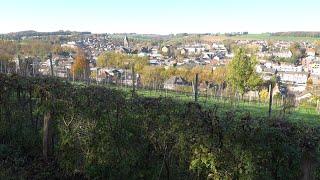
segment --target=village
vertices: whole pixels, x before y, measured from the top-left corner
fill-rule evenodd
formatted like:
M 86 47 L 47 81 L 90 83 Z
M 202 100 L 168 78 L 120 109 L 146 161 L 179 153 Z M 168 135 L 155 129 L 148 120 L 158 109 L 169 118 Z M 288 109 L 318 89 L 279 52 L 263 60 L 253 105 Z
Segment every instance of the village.
M 162 67 L 166 69 L 173 68 L 182 68 L 205 67 L 214 70 L 220 67 L 226 67 L 234 56 L 233 47 L 238 47 L 243 46 L 251 48 L 255 53 L 253 54 L 257 59 L 256 71 L 264 81 L 269 81 L 275 77 L 279 82 L 273 90 L 274 94 L 281 93 L 283 96 L 288 93 L 294 94 L 298 101 L 310 98 L 315 95 L 320 84 L 320 58 L 313 43 L 305 42 L 282 41 L 256 40 L 239 40 L 217 41 L 211 43 L 195 42 L 191 43 L 169 44 L 164 43 L 160 45 L 146 46 L 136 43 L 125 35 L 121 36 L 122 40 L 115 41 L 106 35 L 81 35 L 77 40 L 65 42 L 61 44 L 61 48 L 69 49 L 69 53 L 54 54 L 45 61 L 38 59 L 34 59 L 30 63 L 30 67 L 32 75 L 50 75 L 52 69 L 54 76 L 71 80 L 76 80 L 71 71 L 75 58 L 75 50 L 72 54 L 72 50 L 81 49 L 85 52 L 88 63 L 88 81 L 93 81 L 99 83 L 120 83 L 131 86 L 133 77 L 131 70 L 117 67 L 99 67 L 98 58 L 106 52 L 112 52 L 120 54 L 132 55 L 148 59 L 148 66 L 155 67 Z M 188 88 L 192 86 L 192 82 L 183 77 L 173 76 L 165 80 L 158 88 L 171 90 L 175 91 Z M 142 84 L 140 75 L 136 73 L 137 87 Z M 20 61 L 16 56 L 15 61 L 17 66 L 16 71 L 20 68 L 19 63 Z M 254 94 L 255 97 L 259 96 L 259 92 L 249 92 L 246 94 Z M 215 85 L 210 85 L 209 88 Z M 298 56 L 296 55 L 298 50 Z

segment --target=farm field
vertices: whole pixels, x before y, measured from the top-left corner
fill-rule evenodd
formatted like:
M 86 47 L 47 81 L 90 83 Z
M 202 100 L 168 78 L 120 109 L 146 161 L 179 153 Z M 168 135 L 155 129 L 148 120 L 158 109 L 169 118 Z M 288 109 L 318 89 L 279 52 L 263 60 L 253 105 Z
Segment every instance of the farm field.
M 306 41 L 313 42 L 320 39 L 320 38 L 307 37 L 303 37 L 285 36 L 272 36 L 269 34 L 265 33 L 263 34 L 253 34 L 234 36 L 227 36 L 223 35 L 217 36 L 209 36 L 209 35 L 201 37 L 201 40 L 208 41 L 221 41 L 226 39 L 237 40 L 269 40 L 292 41 Z

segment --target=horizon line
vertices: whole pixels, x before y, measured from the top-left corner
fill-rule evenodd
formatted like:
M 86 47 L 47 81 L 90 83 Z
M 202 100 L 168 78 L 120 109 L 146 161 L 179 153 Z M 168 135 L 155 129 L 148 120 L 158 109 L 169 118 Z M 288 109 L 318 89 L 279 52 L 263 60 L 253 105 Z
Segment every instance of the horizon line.
M 268 34 L 275 33 L 301 32 L 316 33 L 320 33 L 320 31 L 305 31 L 301 30 L 283 31 L 265 32 L 259 32 L 241 31 L 234 31 L 216 32 L 187 32 L 163 33 L 149 32 L 151 33 L 126 32 L 96 32 L 85 30 L 71 30 L 65 29 L 67 30 L 63 30 L 59 29 L 61 30 L 46 31 L 30 30 L 13 31 L 9 32 L 0 32 L 2 35 L 15 33 L 26 32 L 31 31 L 39 33 L 43 33 L 62 32 L 88 32 L 92 34 L 129 34 L 148 35 L 168 35 L 187 34 L 200 34 L 198 35 L 205 34 L 222 34 L 220 35 L 231 33 L 247 33 L 252 35 L 253 34 Z

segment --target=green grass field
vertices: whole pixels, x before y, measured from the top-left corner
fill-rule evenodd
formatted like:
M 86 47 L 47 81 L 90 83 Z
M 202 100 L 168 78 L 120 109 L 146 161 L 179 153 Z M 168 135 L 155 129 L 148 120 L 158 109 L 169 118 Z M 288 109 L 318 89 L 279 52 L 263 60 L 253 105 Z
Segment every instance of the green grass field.
M 263 103 L 244 101 L 237 101 L 221 99 L 218 97 L 208 97 L 200 96 L 198 102 L 204 107 L 208 108 L 212 108 L 213 106 L 217 106 L 223 112 L 230 111 L 228 110 L 244 111 L 248 112 L 253 115 L 261 117 L 268 117 L 269 107 L 268 103 Z M 280 105 L 273 104 L 272 113 L 273 116 L 280 116 L 278 115 L 284 116 L 291 120 L 304 122 L 309 124 L 320 125 L 320 116 L 314 107 L 300 107 L 288 110 L 289 112 L 282 114 L 282 106 Z M 183 95 L 173 92 L 167 92 L 169 93 L 161 92 L 155 92 L 143 90 L 138 90 L 138 94 L 143 96 L 150 97 L 169 97 L 174 99 L 181 100 L 186 102 L 190 102 L 194 101 L 194 97 L 190 95 Z
M 210 96 L 206 97 L 203 95 L 199 97 L 198 102 L 200 104 L 205 108 L 219 107 L 219 112 L 223 114 L 231 110 L 238 112 L 245 113 L 249 113 L 254 116 L 261 118 L 269 116 L 269 107 L 268 103 L 264 102 L 256 102 L 242 101 L 232 100 L 224 98 L 218 97 L 212 97 Z M 300 123 L 304 125 L 320 126 L 320 114 L 317 112 L 315 107 L 297 107 L 289 109 L 283 114 L 283 107 L 279 104 L 272 104 L 272 116 L 276 117 L 279 116 L 285 117 L 295 123 Z M 163 90 L 159 91 L 153 90 L 140 89 L 136 89 L 136 93 L 140 96 L 153 98 L 157 98 L 161 97 L 165 98 L 169 98 L 183 102 L 194 102 L 194 96 L 190 93 L 185 93 L 170 91 L 165 91 Z M 124 92 L 128 94 L 132 94 L 132 87 L 121 86 L 109 85 L 101 85 L 108 88 L 117 89 Z M 84 85 L 82 82 L 74 84 L 80 85 Z
M 236 36 L 233 38 L 237 39 L 237 38 L 241 39 L 256 40 L 275 40 L 292 41 L 307 41 L 312 42 L 316 40 L 319 40 L 320 38 L 307 37 L 303 37 L 285 36 L 272 36 L 269 34 L 250 34 L 248 35 L 243 35 L 238 37 Z
M 168 39 L 168 37 L 162 39 L 166 41 L 166 44 L 186 43 L 189 42 L 202 40 L 201 41 L 209 42 L 222 41 L 227 39 L 236 40 L 270 40 L 279 41 L 277 40 L 286 41 L 293 41 L 297 42 L 302 41 L 313 42 L 317 40 L 320 40 L 320 38 L 312 37 L 305 37 L 285 36 L 272 36 L 271 34 L 267 33 L 264 33 L 260 34 L 251 34 L 245 35 L 233 36 L 217 35 L 219 36 L 211 35 L 198 35 L 178 36 L 174 36 Z M 155 40 L 152 36 L 134 35 L 129 35 L 129 38 L 144 41 L 150 41 Z M 123 35 L 111 35 L 111 37 L 117 39 L 121 40 L 123 39 Z
M 259 102 L 239 101 L 227 99 L 222 99 L 219 97 L 205 97 L 204 95 L 199 97 L 198 102 L 205 108 L 219 107 L 219 112 L 223 114 L 231 110 L 238 112 L 245 113 L 249 113 L 254 116 L 260 118 L 269 116 L 269 107 L 268 103 L 263 102 Z M 292 122 L 297 123 L 302 123 L 303 125 L 307 125 L 316 126 L 320 125 L 320 116 L 314 107 L 298 107 L 289 109 L 283 114 L 283 107 L 279 104 L 273 104 L 272 109 L 272 116 L 276 117 L 281 116 L 291 120 Z M 169 98 L 187 103 L 188 102 L 194 102 L 194 96 L 189 93 L 181 93 L 170 91 L 158 91 L 141 89 L 137 89 L 136 93 L 140 96 L 155 98 L 164 97 Z M 132 88 L 128 87 L 112 86 L 108 85 L 107 87 L 115 89 L 121 90 L 127 93 L 131 93 Z
M 217 36 L 204 36 L 200 39 L 207 41 L 214 41 L 219 40 L 221 41 L 226 39 L 237 40 L 273 40 L 278 41 L 276 40 L 289 41 L 304 41 L 313 42 L 317 40 L 320 40 L 320 38 L 308 37 L 303 37 L 285 36 L 271 36 L 271 35 L 267 33 L 262 33 L 264 34 L 253 34 L 234 36 L 227 36 L 223 35 Z

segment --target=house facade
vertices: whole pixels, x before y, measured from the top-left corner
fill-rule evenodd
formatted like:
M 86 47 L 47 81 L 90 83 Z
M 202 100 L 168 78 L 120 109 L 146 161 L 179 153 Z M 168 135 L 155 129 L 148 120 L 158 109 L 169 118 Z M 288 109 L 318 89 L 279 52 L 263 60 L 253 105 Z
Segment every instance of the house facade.
M 308 73 L 306 72 L 278 72 L 277 74 L 280 78 L 282 82 L 290 84 L 295 84 L 306 85 L 308 78 Z

